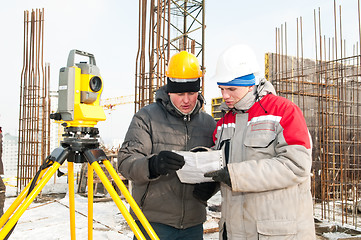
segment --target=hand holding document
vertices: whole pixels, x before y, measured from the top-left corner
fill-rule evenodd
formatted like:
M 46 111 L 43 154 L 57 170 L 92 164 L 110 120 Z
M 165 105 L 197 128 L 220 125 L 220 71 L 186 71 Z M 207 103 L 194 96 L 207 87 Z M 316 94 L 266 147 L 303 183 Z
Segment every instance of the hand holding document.
M 213 181 L 211 177 L 204 177 L 204 173 L 221 169 L 223 167 L 222 152 L 221 150 L 212 150 L 208 148 L 202 147 L 197 147 L 193 151 L 174 151 L 174 152 L 183 156 L 185 161 L 185 165 L 176 172 L 181 182 L 184 183 L 194 184 L 204 182 L 209 182 Z

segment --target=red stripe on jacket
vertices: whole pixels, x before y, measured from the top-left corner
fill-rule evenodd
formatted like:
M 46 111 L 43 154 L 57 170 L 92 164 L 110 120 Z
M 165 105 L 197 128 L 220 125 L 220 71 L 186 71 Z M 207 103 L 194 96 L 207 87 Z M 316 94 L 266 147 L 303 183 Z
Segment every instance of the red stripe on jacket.
M 288 145 L 300 145 L 305 147 L 310 150 L 311 144 L 307 126 L 302 112 L 298 106 L 289 100 L 283 97 L 272 95 L 274 94 L 268 94 L 262 98 L 260 102 L 257 102 L 247 111 L 248 115 L 248 121 L 251 121 L 252 118 L 257 117 L 268 115 L 278 116 L 281 117 L 280 125 L 283 127 L 283 133 L 285 140 Z M 226 115 L 217 122 L 217 127 L 213 133 L 213 137 L 214 143 L 216 140 L 216 135 L 218 127 L 223 124 L 236 123 L 236 115 L 229 111 Z M 266 109 L 267 113 L 264 113 Z

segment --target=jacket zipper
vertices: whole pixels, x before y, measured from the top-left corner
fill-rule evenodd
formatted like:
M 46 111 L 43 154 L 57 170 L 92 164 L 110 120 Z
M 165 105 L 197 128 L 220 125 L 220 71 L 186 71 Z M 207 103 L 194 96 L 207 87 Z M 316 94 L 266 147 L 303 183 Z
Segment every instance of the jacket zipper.
M 182 185 L 182 216 L 180 224 L 180 228 L 182 229 L 184 228 L 183 221 L 184 223 L 185 211 L 185 205 L 184 207 L 185 203 L 184 197 L 185 193 L 185 187 L 183 183 Z
M 185 214 L 185 202 L 184 198 L 185 194 L 185 186 L 186 185 L 182 184 L 182 203 L 181 201 L 182 209 L 182 215 L 180 223 L 180 227 L 182 230 L 184 226 L 183 225 Z M 188 150 L 188 130 L 187 121 L 183 122 L 185 123 L 185 142 L 186 150 Z

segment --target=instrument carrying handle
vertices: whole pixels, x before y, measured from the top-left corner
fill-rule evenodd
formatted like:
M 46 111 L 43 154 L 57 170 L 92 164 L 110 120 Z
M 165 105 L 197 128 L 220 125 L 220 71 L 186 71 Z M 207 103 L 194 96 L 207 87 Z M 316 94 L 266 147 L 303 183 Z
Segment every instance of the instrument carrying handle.
M 89 64 L 96 65 L 95 58 L 93 54 L 78 50 L 74 49 L 72 50 L 71 50 L 69 54 L 67 63 L 67 67 L 71 67 L 75 66 L 75 54 L 81 55 L 87 57 L 89 57 Z

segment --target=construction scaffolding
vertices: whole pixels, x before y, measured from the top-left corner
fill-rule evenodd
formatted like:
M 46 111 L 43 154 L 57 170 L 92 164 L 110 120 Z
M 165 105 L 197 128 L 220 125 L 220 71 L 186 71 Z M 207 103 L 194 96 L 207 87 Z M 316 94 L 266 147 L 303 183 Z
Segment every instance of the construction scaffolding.
M 188 0 L 139 0 L 139 19 L 138 48 L 136 60 L 135 87 L 135 112 L 154 101 L 154 95 L 156 90 L 167 83 L 165 73 L 168 60 L 174 53 L 184 50 L 195 54 L 201 64 L 202 71 L 204 71 L 204 29 L 205 31 L 204 1 Z M 201 83 L 201 87 L 204 92 L 204 81 L 202 77 Z
M 50 118 L 49 120 L 50 106 L 49 86 L 50 78 L 50 65 L 43 62 L 43 48 L 44 26 L 44 10 L 37 9 L 30 11 L 24 11 L 24 38 L 23 61 L 23 66 L 21 74 L 20 97 L 19 125 L 18 146 L 17 192 L 19 193 L 24 188 L 35 174 L 43 160 L 50 154 Z
M 326 37 L 321 35 L 320 8 L 318 12 L 318 25 L 316 11 L 314 12 L 315 30 L 316 60 L 303 58 L 302 22 L 302 18 L 297 19 L 297 56 L 287 56 L 287 33 L 286 24 L 276 29 L 276 53 L 266 53 L 266 68 L 265 75 L 274 85 L 278 94 L 289 99 L 298 105 L 302 110 L 309 128 L 313 143 L 312 191 L 314 198 L 315 217 L 324 220 L 351 225 L 358 229 L 360 224 L 361 200 L 361 118 L 361 56 L 357 49 L 358 43 L 353 46 L 353 56 L 346 57 L 346 41 L 342 39 L 341 6 L 339 6 L 339 32 L 336 26 L 336 5 L 334 1 L 335 19 L 335 36 L 326 40 Z M 360 23 L 360 10 L 358 19 Z M 360 29 L 357 30 L 361 36 Z

